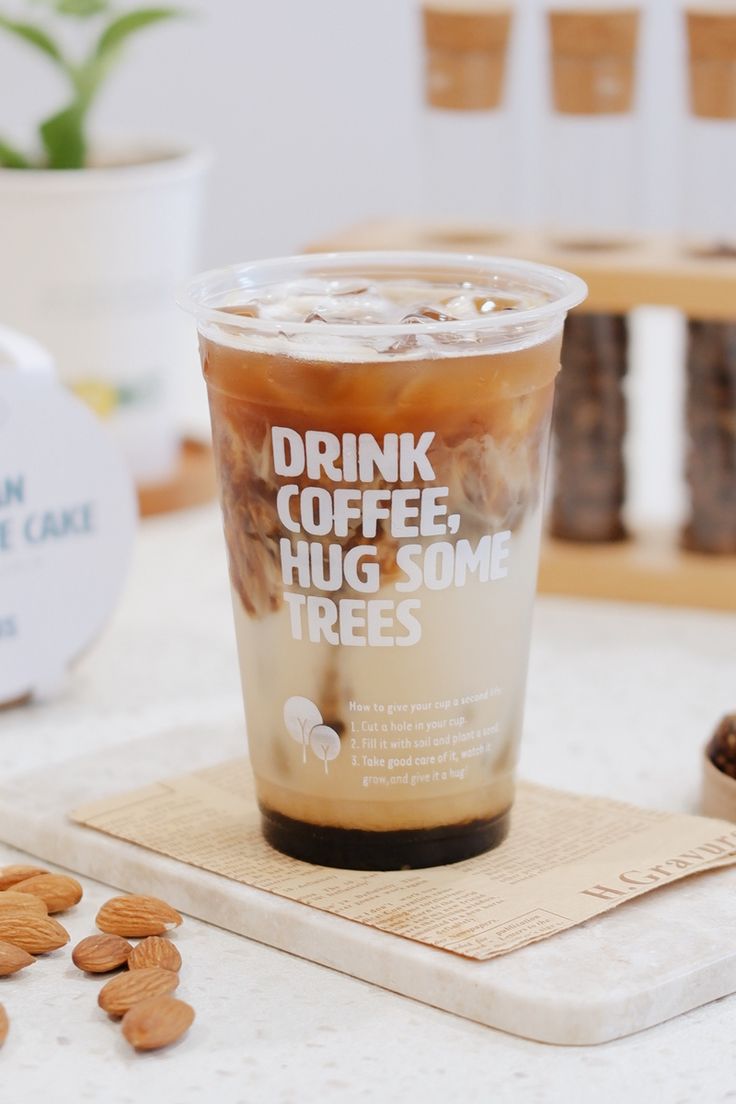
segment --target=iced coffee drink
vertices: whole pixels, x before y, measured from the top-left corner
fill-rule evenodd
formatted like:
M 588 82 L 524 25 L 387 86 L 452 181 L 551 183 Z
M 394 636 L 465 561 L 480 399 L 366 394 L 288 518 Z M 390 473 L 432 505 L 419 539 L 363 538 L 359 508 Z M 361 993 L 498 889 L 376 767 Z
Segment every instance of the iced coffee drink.
M 522 713 L 551 410 L 565 311 L 584 295 L 584 285 L 566 274 L 522 263 L 428 255 L 348 254 L 261 263 L 208 275 L 193 284 L 221 492 L 250 751 L 266 838 L 277 848 L 312 863 L 371 869 L 416 867 L 459 861 L 499 844 L 507 831 Z

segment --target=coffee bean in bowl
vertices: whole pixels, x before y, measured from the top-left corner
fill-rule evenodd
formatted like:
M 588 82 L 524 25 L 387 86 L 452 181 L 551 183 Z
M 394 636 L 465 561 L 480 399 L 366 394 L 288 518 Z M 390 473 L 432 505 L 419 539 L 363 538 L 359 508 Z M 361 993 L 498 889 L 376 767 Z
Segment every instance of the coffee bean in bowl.
M 705 815 L 736 821 L 736 711 L 723 717 L 705 748 L 703 788 L 702 793 L 702 810 Z

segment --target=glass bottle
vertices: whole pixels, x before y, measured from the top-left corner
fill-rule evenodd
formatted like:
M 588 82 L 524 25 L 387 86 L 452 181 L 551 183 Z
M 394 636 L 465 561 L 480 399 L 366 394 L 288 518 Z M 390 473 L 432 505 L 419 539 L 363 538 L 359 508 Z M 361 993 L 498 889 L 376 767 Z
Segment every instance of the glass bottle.
M 636 67 L 640 15 L 638 9 L 608 5 L 604 10 L 589 3 L 584 6 L 551 7 L 548 13 L 552 110 L 549 122 L 545 189 L 548 232 L 555 244 L 562 248 L 593 250 L 618 248 L 631 232 L 635 207 Z M 623 388 L 628 358 L 627 318 L 616 313 L 575 311 L 568 320 L 555 413 L 555 489 L 550 521 L 551 534 L 559 538 L 587 542 L 617 541 L 627 536 L 622 515 L 626 492 L 624 453 L 626 406 Z
M 736 257 L 736 3 L 716 8 L 712 3 L 702 7 L 693 6 L 686 11 L 689 72 L 689 116 L 687 129 L 685 176 L 686 198 L 685 230 L 691 252 L 713 260 L 714 265 Z M 687 366 L 686 424 L 689 442 L 686 474 L 690 501 L 690 518 L 684 533 L 684 544 L 692 550 L 708 553 L 736 553 L 736 303 L 731 318 L 690 318 Z
M 423 182 L 425 214 L 431 219 L 506 227 L 512 214 L 510 127 L 504 104 L 506 65 L 513 11 L 508 0 L 425 0 L 422 11 L 425 60 L 423 154 Z

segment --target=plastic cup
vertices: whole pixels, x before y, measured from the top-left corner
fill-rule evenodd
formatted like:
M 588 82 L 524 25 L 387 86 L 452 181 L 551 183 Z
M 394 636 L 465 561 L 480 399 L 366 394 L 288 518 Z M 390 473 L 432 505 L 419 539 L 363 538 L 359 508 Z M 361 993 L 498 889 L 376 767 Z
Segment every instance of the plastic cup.
M 219 476 L 250 751 L 265 838 L 276 848 L 310 863 L 361 869 L 399 869 L 456 862 L 498 845 L 508 829 L 522 716 L 553 396 L 565 313 L 586 296 L 579 278 L 548 267 L 487 257 L 399 252 L 316 255 L 245 264 L 199 276 L 186 290 L 184 306 L 196 314 Z

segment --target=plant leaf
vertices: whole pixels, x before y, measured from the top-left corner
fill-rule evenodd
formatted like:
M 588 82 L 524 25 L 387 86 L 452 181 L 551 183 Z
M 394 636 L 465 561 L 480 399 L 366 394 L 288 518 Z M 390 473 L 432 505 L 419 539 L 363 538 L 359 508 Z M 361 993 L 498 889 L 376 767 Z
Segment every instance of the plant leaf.
M 85 112 L 83 106 L 75 100 L 70 106 L 45 121 L 40 127 L 40 134 L 48 159 L 48 168 L 53 169 L 79 169 L 85 166 L 87 149 L 84 131 Z
M 76 98 L 79 108 L 84 112 L 90 107 L 114 60 L 113 55 L 99 57 L 94 53 L 83 64 L 72 67 L 68 73 L 76 91 Z
M 56 11 L 63 15 L 71 15 L 80 18 L 85 18 L 100 14 L 108 10 L 110 5 L 107 0 L 56 0 L 55 7 Z
M 27 169 L 31 167 L 30 163 L 24 155 L 0 138 L 0 166 L 7 168 L 18 169 Z
M 110 9 L 110 0 L 26 0 L 37 5 L 43 5 L 62 15 L 70 15 L 82 18 L 99 14 Z
M 4 29 L 32 45 L 63 66 L 65 64 L 63 56 L 53 39 L 40 28 L 34 24 L 12 20 L 0 14 L 0 29 Z
M 128 37 L 139 30 L 159 22 L 180 16 L 182 13 L 180 9 L 164 7 L 139 10 L 127 13 L 113 20 L 102 33 L 98 42 L 96 51 L 97 57 L 102 57 L 117 49 Z

